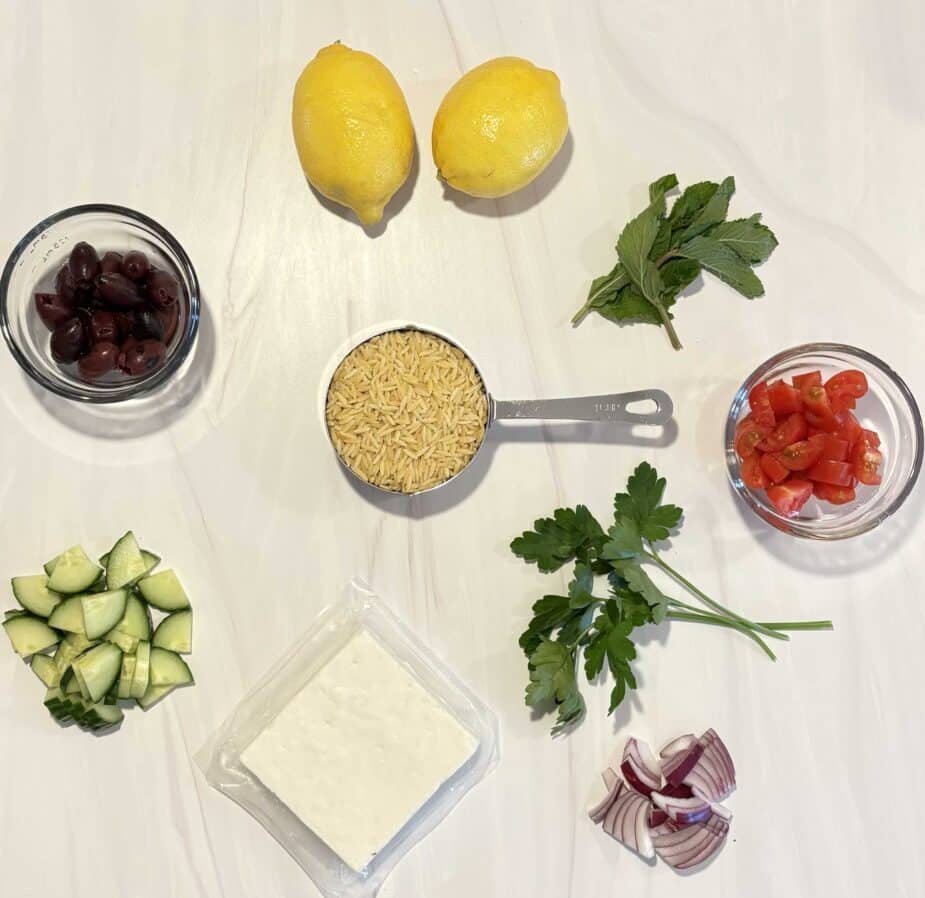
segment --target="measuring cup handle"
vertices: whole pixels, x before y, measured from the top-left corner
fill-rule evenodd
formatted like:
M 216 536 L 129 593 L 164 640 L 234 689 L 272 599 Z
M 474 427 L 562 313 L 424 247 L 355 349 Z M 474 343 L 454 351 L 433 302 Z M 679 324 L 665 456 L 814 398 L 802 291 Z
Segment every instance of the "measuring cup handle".
M 673 413 L 673 402 L 665 391 L 653 389 L 618 394 L 539 400 L 493 400 L 493 419 L 527 419 L 593 421 L 655 425 L 662 425 L 671 420 Z M 645 412 L 634 412 L 627 409 L 630 404 L 643 401 L 655 404 L 655 409 Z

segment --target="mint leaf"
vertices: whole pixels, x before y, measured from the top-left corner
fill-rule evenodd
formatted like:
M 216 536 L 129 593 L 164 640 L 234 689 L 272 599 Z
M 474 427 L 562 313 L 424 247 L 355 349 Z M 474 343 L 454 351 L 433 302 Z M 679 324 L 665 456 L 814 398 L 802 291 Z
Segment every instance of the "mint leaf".
M 719 187 L 717 183 L 710 181 L 705 181 L 693 184 L 686 188 L 675 202 L 668 216 L 668 220 L 675 232 L 679 233 L 689 226 L 695 218 L 714 195 Z
M 663 304 L 669 306 L 673 304 L 676 297 L 680 293 L 696 280 L 702 270 L 699 263 L 690 259 L 672 259 L 664 264 L 660 270 L 664 287 Z
M 572 650 L 557 642 L 544 640 L 530 657 L 529 664 L 530 681 L 526 689 L 525 701 L 527 705 L 533 707 L 552 701 L 558 706 L 557 722 L 552 732 L 556 735 L 581 718 L 585 709 L 584 701 L 579 691 L 575 671 L 575 660 Z
M 658 227 L 654 241 L 649 253 L 650 260 L 657 263 L 669 250 L 671 245 L 672 229 L 670 222 L 667 219 L 663 218 L 659 220 Z
M 637 521 L 632 517 L 621 516 L 616 519 L 615 523 L 608 531 L 609 540 L 603 544 L 600 554 L 602 558 L 610 560 L 618 560 L 635 557 L 643 552 L 643 545 Z
M 648 188 L 650 203 L 653 203 L 661 197 L 678 186 L 678 180 L 675 174 L 671 173 L 663 176 L 650 184 Z
M 663 324 L 661 318 L 655 307 L 632 286 L 626 286 L 614 300 L 597 309 L 600 314 L 609 320 L 620 322 L 639 321 L 659 325 Z
M 593 280 L 589 292 L 587 304 L 588 308 L 600 308 L 615 299 L 620 290 L 629 284 L 630 280 L 621 263 L 617 262 L 611 272 Z
M 730 200 L 735 191 L 735 181 L 731 176 L 724 179 L 710 198 L 703 207 L 694 217 L 691 223 L 678 235 L 677 242 L 683 243 L 702 233 L 712 226 L 724 221 L 727 213 Z
M 751 264 L 757 264 L 766 261 L 778 244 L 775 235 L 768 227 L 760 223 L 760 212 L 749 218 L 720 223 L 709 232 L 709 237 L 729 247 L 744 261 Z
M 683 244 L 676 252 L 686 258 L 695 260 L 747 298 L 754 298 L 764 294 L 764 288 L 760 280 L 754 273 L 748 263 L 744 262 L 734 250 L 710 236 L 698 236 Z
M 604 541 L 604 533 L 600 525 L 582 504 L 573 509 L 557 509 L 552 518 L 542 518 L 534 521 L 534 531 L 526 531 L 511 542 L 510 547 L 513 553 L 528 562 L 535 562 L 541 571 L 553 572 L 573 558 L 587 562 L 591 555 L 597 554 Z

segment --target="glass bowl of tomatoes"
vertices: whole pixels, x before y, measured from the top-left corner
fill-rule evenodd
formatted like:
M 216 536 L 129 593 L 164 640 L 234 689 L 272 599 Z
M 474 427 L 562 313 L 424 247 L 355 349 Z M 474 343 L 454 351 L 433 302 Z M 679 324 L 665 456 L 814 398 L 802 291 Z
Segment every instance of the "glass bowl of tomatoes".
M 869 531 L 900 508 L 916 483 L 923 462 L 923 423 L 917 402 L 903 379 L 883 361 L 862 349 L 835 343 L 812 343 L 785 350 L 760 365 L 736 391 L 725 426 L 725 449 L 728 473 L 734 489 L 750 508 L 772 526 L 796 536 L 824 540 L 843 539 Z

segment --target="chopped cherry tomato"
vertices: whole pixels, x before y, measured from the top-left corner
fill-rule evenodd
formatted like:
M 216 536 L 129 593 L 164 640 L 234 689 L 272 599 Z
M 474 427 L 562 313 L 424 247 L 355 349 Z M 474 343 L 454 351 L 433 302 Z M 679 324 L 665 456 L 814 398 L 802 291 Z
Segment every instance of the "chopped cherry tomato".
M 813 484 L 805 480 L 790 480 L 786 482 L 773 485 L 767 489 L 767 497 L 777 512 L 782 515 L 788 517 L 796 516 L 813 493 Z
M 790 414 L 802 411 L 803 403 L 799 389 L 779 379 L 768 386 L 768 396 L 772 409 L 776 416 L 782 418 Z
M 839 400 L 844 398 L 855 400 L 863 397 L 868 391 L 868 383 L 865 375 L 860 371 L 852 369 L 836 373 L 825 383 L 824 387 L 833 405 Z M 853 401 L 847 408 L 854 408 Z
M 847 440 L 842 439 L 835 435 L 825 433 L 823 440 L 823 448 L 820 458 L 823 460 L 829 460 L 843 462 L 848 458 L 850 446 Z
M 806 388 L 812 386 L 822 386 L 823 382 L 821 371 L 816 370 L 802 375 L 795 375 L 792 382 L 794 387 L 802 392 Z
M 784 467 L 791 471 L 803 471 L 813 466 L 821 456 L 825 445 L 825 436 L 819 435 L 788 445 L 774 456 Z
M 770 428 L 757 424 L 752 416 L 748 415 L 737 424 L 735 440 L 735 449 L 738 456 L 743 459 L 755 453 L 755 447 L 770 433 Z
M 807 425 L 803 415 L 795 413 L 790 415 L 781 423 L 757 445 L 758 449 L 764 452 L 778 452 L 786 446 L 804 439 L 807 435 Z
M 827 435 L 827 431 L 825 431 L 820 428 L 812 426 L 808 426 L 808 436 L 810 437 L 815 436 L 821 434 Z
M 845 504 L 855 500 L 856 496 L 855 490 L 852 486 L 844 487 L 840 487 L 825 483 L 818 482 L 813 485 L 814 495 L 821 500 L 838 505 Z
M 770 403 L 768 387 L 767 383 L 759 383 L 750 392 L 748 398 L 752 416 L 756 423 L 769 428 L 773 428 L 776 424 L 775 414 Z
M 830 404 L 833 412 L 848 410 L 854 410 L 856 407 L 856 400 L 852 397 L 842 394 L 836 397 L 830 397 Z
M 862 436 L 857 442 L 852 452 L 853 473 L 861 483 L 868 485 L 879 485 L 882 479 L 879 470 L 883 460 L 883 456 L 879 449 L 868 440 Z
M 852 464 L 828 460 L 824 460 L 817 463 L 806 472 L 810 480 L 843 487 L 851 486 L 853 475 Z
M 862 429 L 861 434 L 863 438 L 867 440 L 870 444 L 876 448 L 880 448 L 881 442 L 878 434 L 874 431 L 866 429 Z
M 856 417 L 849 410 L 845 410 L 834 413 L 838 426 L 833 434 L 839 438 L 845 440 L 849 443 L 849 449 L 853 447 L 862 434 L 862 429 Z
M 742 479 L 748 487 L 758 490 L 766 489 L 770 485 L 770 481 L 761 468 L 759 458 L 755 453 L 742 460 L 740 468 Z
M 835 432 L 838 428 L 838 424 L 831 406 L 828 395 L 824 387 L 820 385 L 813 385 L 803 388 L 801 393 L 804 404 L 806 421 L 808 425 L 816 427 L 829 432 Z
M 787 479 L 790 472 L 774 454 L 761 454 L 759 460 L 760 467 L 772 483 L 779 483 Z

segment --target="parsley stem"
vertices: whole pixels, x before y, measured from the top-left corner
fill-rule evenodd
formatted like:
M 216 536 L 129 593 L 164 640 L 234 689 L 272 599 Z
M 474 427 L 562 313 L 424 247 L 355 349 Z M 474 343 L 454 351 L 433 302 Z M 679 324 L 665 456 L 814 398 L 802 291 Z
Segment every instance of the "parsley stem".
M 774 630 L 809 631 L 828 630 L 834 630 L 832 621 L 828 620 L 820 620 L 816 621 L 773 622 L 763 622 L 761 626 Z
M 714 625 L 734 629 L 751 639 L 759 646 L 772 661 L 776 661 L 776 655 L 758 634 L 745 625 L 733 620 L 703 612 L 691 613 L 685 611 L 669 610 L 667 616 L 670 619 Z
M 648 551 L 644 550 L 643 554 L 651 560 L 665 572 L 717 613 L 725 615 L 755 631 L 767 637 L 785 640 L 789 640 L 789 636 L 779 631 L 745 618 L 726 608 L 713 600 L 700 590 L 662 559 L 650 543 Z

